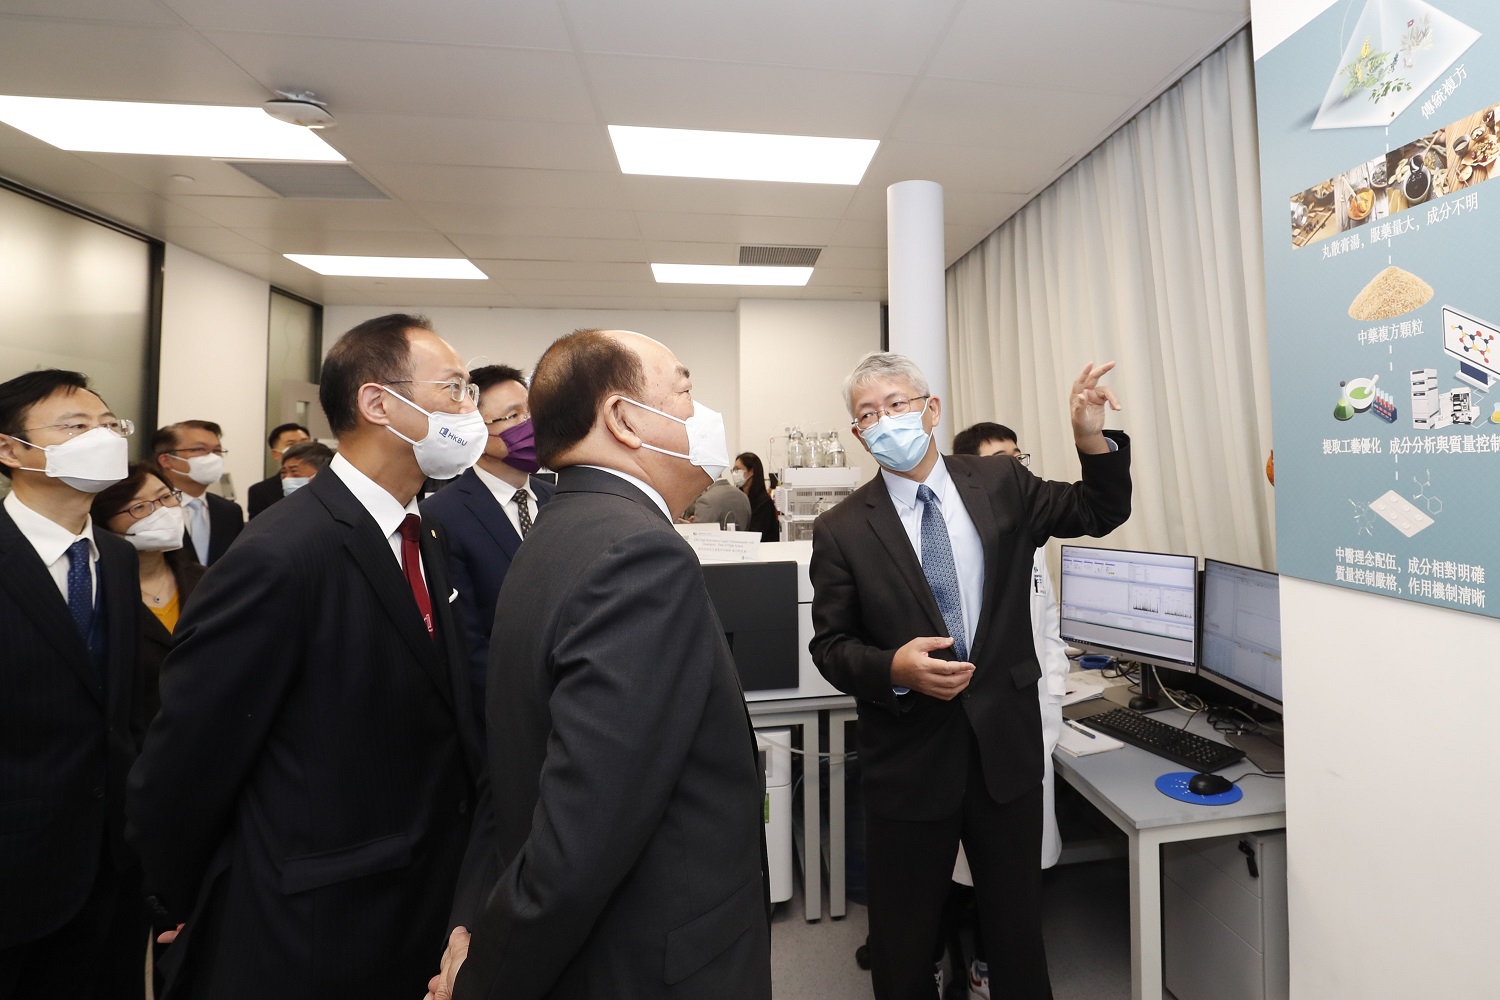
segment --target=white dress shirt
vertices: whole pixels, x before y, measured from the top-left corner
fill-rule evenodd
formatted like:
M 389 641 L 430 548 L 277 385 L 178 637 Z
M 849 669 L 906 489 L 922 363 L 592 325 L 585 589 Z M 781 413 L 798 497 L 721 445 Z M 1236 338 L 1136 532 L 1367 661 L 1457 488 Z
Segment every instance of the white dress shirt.
M 91 516 L 86 518 L 83 531 L 76 535 L 60 525 L 28 507 L 12 492 L 4 500 L 4 507 L 24 537 L 30 542 L 55 582 L 65 602 L 68 600 L 68 573 L 71 565 L 66 551 L 76 540 L 85 539 L 89 542 L 91 593 L 97 600 L 98 574 L 96 566 L 99 554 L 94 538 Z
M 334 472 L 375 521 L 381 533 L 385 535 L 397 564 L 401 566 L 401 537 L 399 529 L 407 514 L 421 514 L 415 497 L 404 507 L 383 487 L 373 481 L 350 462 L 341 454 L 337 454 L 325 470 Z M 425 584 L 425 567 L 421 567 Z M 419 566 L 421 561 L 419 549 Z
M 476 465 L 474 470 L 478 478 L 493 494 L 519 537 L 521 533 L 519 514 L 519 506 L 514 499 L 517 489 L 505 481 Z M 538 498 L 528 476 L 523 488 L 528 497 L 528 507 L 530 517 L 534 525 L 538 511 Z
M 958 578 L 966 647 L 972 662 L 974 637 L 983 597 L 985 569 L 982 541 L 943 462 L 940 457 L 925 482 L 921 484 L 883 469 L 881 473 L 896 510 L 919 562 L 922 554 L 921 531 L 923 505 L 917 498 L 918 485 L 927 485 L 937 497 L 948 533 Z
M 639 489 L 650 498 L 667 518 L 669 522 L 674 520 L 665 500 L 658 491 L 644 481 L 636 477 L 618 470 L 600 466 L 586 465 L 581 467 L 596 469 L 610 474 L 624 480 Z

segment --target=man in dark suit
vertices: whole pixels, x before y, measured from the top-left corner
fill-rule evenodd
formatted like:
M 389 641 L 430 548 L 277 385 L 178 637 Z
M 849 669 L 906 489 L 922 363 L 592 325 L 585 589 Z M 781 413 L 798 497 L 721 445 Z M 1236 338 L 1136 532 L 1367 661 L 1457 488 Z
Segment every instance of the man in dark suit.
M 182 492 L 185 520 L 184 551 L 208 567 L 222 556 L 244 527 L 244 512 L 238 504 L 208 491 L 208 487 L 219 481 L 223 474 L 225 450 L 222 445 L 222 428 L 217 423 L 203 420 L 187 420 L 159 428 L 153 440 L 153 459 L 165 472 L 172 486 Z
M 297 423 L 285 423 L 274 428 L 268 436 L 268 444 L 272 461 L 278 466 L 278 470 L 270 476 L 250 486 L 246 492 L 248 517 L 252 519 L 269 507 L 283 498 L 284 494 L 280 468 L 286 449 L 298 443 L 310 441 L 311 437 L 307 428 Z
M 498 858 L 505 867 L 469 937 L 455 929 L 442 972 L 428 988 L 443 995 L 457 976 L 457 998 L 699 998 L 759 1000 L 770 997 L 769 906 L 764 871 L 762 784 L 754 741 L 730 650 L 706 591 L 697 557 L 671 525 L 670 511 L 683 509 L 729 462 L 720 418 L 692 401 L 689 374 L 664 346 L 637 333 L 577 330 L 553 344 L 537 364 L 530 393 L 540 460 L 558 471 L 558 492 L 513 562 L 497 607 L 488 690 L 489 745 Z
M 1034 552 L 1049 536 L 1104 535 L 1129 517 L 1129 451 L 1125 437 L 1102 432 L 1106 403 L 1117 406 L 1112 392 L 1097 382 L 1113 365 L 1087 366 L 1073 385 L 1070 411 L 1084 478 L 1075 485 L 1038 480 L 1018 460 L 939 455 L 934 433 L 942 406 L 913 362 L 899 355 L 876 353 L 864 358 L 845 382 L 846 401 L 862 444 L 882 467 L 880 475 L 816 521 L 813 540 L 813 659 L 830 683 L 858 699 L 860 755 L 867 812 L 867 865 L 872 979 L 877 1000 L 931 998 L 941 915 L 960 838 L 971 866 L 992 981 L 1020 1000 L 1051 998 L 1039 908 L 1043 762 L 1037 683 L 1041 674 L 1034 649 L 1029 598 Z
M 139 632 L 136 557 L 130 545 L 94 524 L 88 516 L 93 495 L 127 475 L 129 422 L 116 418 L 80 373 L 43 369 L 0 383 L 0 470 L 13 486 L 0 512 L 0 849 L 0 998 L 129 996 L 142 994 L 146 932 L 141 910 L 138 866 L 124 843 L 125 774 L 136 754 L 130 726 L 136 711 Z
M 470 678 L 480 730 L 484 731 L 484 691 L 497 596 L 516 552 L 529 532 L 541 507 L 551 499 L 555 487 L 530 475 L 539 469 L 524 375 L 519 370 L 505 365 L 488 365 L 470 372 L 471 382 L 480 389 L 479 409 L 488 429 L 486 447 L 477 464 L 452 483 L 421 503 L 422 514 L 442 524 L 446 538 L 450 578 L 459 595 L 454 603 L 465 636 L 470 665 Z
M 482 754 L 473 725 L 463 653 L 437 526 L 421 523 L 414 497 L 426 474 L 451 476 L 474 461 L 484 435 L 459 356 L 418 317 L 394 314 L 361 323 L 337 342 L 324 362 L 320 398 L 341 452 L 310 484 L 263 514 L 204 579 L 181 620 L 161 676 L 161 707 L 130 780 L 129 837 L 144 861 L 146 887 L 170 916 L 187 924 L 169 951 L 168 997 L 412 999 L 443 952 L 452 899 L 482 784 Z

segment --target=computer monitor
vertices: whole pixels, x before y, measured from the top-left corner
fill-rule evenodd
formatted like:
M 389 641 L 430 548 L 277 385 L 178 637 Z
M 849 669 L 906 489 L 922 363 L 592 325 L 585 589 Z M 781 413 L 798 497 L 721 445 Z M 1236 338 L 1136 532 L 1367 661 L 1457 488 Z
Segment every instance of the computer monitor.
M 1443 329 L 1442 345 L 1445 352 L 1459 361 L 1458 379 L 1487 392 L 1500 383 L 1500 327 L 1466 314 L 1446 304 L 1442 309 Z
M 1282 670 L 1279 607 L 1279 578 L 1276 574 L 1206 558 L 1203 579 L 1202 641 L 1199 663 L 1200 675 L 1263 706 L 1278 712 L 1282 711 Z
M 1195 556 L 1062 545 L 1059 593 L 1061 638 L 1074 646 L 1116 654 L 1142 663 L 1195 673 L 1196 656 L 1197 568 Z

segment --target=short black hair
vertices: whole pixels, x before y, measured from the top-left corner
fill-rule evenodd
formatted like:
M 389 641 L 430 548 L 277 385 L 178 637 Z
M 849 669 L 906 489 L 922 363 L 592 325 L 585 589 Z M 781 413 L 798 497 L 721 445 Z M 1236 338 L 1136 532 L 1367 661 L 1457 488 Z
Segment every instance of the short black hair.
M 645 393 L 646 377 L 639 356 L 612 336 L 598 329 L 580 329 L 558 339 L 545 352 L 533 372 L 530 401 L 539 462 L 550 469 L 559 456 L 586 438 L 594 424 L 599 405 L 611 394 L 618 393 L 639 399 Z
M 92 391 L 87 376 L 80 372 L 51 368 L 27 372 L 0 384 L 0 434 L 25 440 L 23 433 L 25 420 L 31 408 L 60 390 L 66 390 L 69 395 L 79 390 Z M 9 480 L 13 470 L 8 466 L 0 465 L 0 472 Z
M 959 432 L 954 436 L 952 453 L 956 455 L 978 455 L 980 446 L 989 441 L 1010 441 L 1018 444 L 1018 438 L 1015 432 L 1007 426 L 991 422 L 980 422 Z
M 763 463 L 757 454 L 748 451 L 739 454 L 736 458 L 746 468 L 749 487 L 747 494 L 753 502 L 758 501 L 760 497 L 768 494 L 765 482 L 765 475 Z
M 283 467 L 288 461 L 297 460 L 306 462 L 321 470 L 332 460 L 335 454 L 332 449 L 318 441 L 312 440 L 289 446 L 283 454 L 282 463 Z
M 181 429 L 188 428 L 207 431 L 222 440 L 223 434 L 221 425 L 212 421 L 191 419 L 164 426 L 158 429 L 153 436 L 152 445 L 152 456 L 158 456 L 174 451 L 178 446 L 178 437 Z
M 400 381 L 409 377 L 411 369 L 411 351 L 407 332 L 413 328 L 433 332 L 433 326 L 425 316 L 406 314 L 389 314 L 365 321 L 346 332 L 334 345 L 323 362 L 318 398 L 334 435 L 346 434 L 357 426 L 357 399 L 359 388 L 367 383 L 386 384 Z
M 165 489 L 174 489 L 158 465 L 144 462 L 136 462 L 129 465 L 126 478 L 106 488 L 95 496 L 91 505 L 91 515 L 96 525 L 102 525 L 125 507 L 149 477 L 158 480 Z
M 268 436 L 268 447 L 274 449 L 279 438 L 284 434 L 295 431 L 299 431 L 307 435 L 311 438 L 310 430 L 306 427 L 297 423 L 284 423 L 274 428 Z
M 529 387 L 523 373 L 519 369 L 503 364 L 490 364 L 472 370 L 469 374 L 469 381 L 478 387 L 481 394 L 490 388 L 504 381 L 512 381 L 518 383 L 524 388 Z

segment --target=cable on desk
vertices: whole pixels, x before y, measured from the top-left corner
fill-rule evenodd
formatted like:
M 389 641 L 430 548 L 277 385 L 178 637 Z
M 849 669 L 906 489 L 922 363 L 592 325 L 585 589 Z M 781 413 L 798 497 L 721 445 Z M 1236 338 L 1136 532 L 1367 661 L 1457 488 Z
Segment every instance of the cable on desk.
M 831 763 L 836 759 L 840 763 L 858 759 L 858 751 L 848 751 L 841 755 L 819 752 L 809 752 L 805 750 L 800 750 L 774 740 L 761 736 L 757 730 L 757 740 L 787 751 L 795 755 L 806 757 L 816 757 L 822 759 L 828 759 Z
M 1231 780 L 1235 784 L 1248 777 L 1260 777 L 1272 780 L 1285 780 L 1285 775 L 1270 774 L 1261 770 L 1249 772 Z M 1246 762 L 1258 768 L 1254 763 L 1246 758 Z

